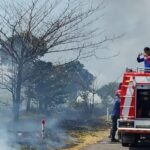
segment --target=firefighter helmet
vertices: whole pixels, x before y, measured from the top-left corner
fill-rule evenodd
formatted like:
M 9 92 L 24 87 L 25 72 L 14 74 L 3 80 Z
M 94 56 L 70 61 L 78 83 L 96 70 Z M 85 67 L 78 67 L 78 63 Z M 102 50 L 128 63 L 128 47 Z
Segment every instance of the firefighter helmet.
M 120 96 L 121 92 L 120 90 L 116 90 L 115 93 L 115 95 Z

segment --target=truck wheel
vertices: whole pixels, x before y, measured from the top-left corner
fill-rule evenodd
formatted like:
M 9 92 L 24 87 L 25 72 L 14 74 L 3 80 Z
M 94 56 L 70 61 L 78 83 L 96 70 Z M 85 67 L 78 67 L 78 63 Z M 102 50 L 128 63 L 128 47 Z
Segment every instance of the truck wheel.
M 137 136 L 134 134 L 129 134 L 125 133 L 127 134 L 122 134 L 121 140 L 122 138 L 122 146 L 127 147 L 129 146 L 134 147 L 136 146 L 138 139 L 137 141 Z
M 136 143 L 133 144 L 125 143 L 122 142 L 122 146 L 125 147 L 136 147 Z
M 121 132 L 118 132 L 118 139 L 121 143 Z
M 129 143 L 123 143 L 122 141 L 122 146 L 125 147 L 129 147 Z

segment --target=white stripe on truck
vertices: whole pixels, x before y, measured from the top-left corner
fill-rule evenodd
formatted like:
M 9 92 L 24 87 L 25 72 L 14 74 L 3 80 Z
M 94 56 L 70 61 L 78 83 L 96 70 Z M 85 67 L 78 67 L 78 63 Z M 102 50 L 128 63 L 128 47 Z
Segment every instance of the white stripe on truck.
M 123 118 L 128 118 L 125 116 L 129 116 L 130 107 L 128 106 L 131 106 L 132 98 L 132 97 L 134 90 L 134 89 L 130 86 L 134 84 L 131 82 L 129 82 L 126 94 L 124 104 L 123 111 L 122 109 Z

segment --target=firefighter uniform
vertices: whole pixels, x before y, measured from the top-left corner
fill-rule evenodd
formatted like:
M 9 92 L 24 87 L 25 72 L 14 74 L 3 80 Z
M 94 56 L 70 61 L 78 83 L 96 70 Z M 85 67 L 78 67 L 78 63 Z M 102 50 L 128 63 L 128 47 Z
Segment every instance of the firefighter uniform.
M 144 71 L 146 72 L 150 72 L 150 48 L 149 47 L 145 47 L 144 50 L 144 54 L 142 53 L 139 54 L 137 58 L 137 62 L 140 62 L 138 63 L 143 62 L 144 62 L 144 67 L 145 67 Z
M 117 129 L 117 120 L 119 119 L 120 115 L 120 96 L 118 95 L 116 95 L 115 102 L 113 108 L 111 117 L 112 121 L 111 137 L 111 141 L 114 142 L 118 141 L 115 139 L 115 137 Z

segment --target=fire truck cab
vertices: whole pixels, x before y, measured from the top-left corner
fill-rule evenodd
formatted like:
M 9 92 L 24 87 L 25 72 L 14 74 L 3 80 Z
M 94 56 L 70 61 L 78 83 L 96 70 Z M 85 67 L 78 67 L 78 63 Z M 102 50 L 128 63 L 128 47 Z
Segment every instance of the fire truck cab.
M 138 69 L 136 71 L 130 70 L 129 69 L 124 73 L 120 88 L 120 100 L 121 98 L 120 105 L 120 119 L 119 119 L 117 124 L 118 130 L 122 144 L 122 146 L 135 146 L 138 142 L 139 141 L 150 139 L 150 72 L 145 72 L 144 70 Z

